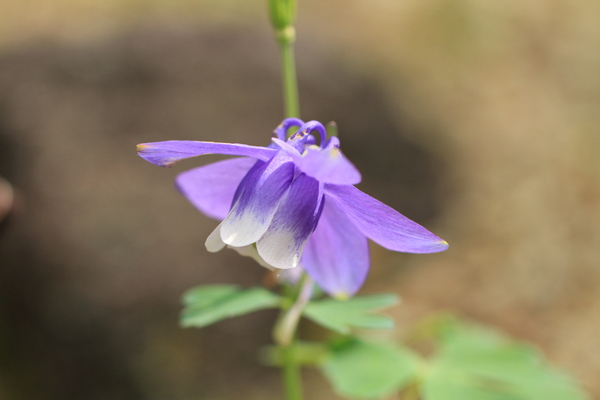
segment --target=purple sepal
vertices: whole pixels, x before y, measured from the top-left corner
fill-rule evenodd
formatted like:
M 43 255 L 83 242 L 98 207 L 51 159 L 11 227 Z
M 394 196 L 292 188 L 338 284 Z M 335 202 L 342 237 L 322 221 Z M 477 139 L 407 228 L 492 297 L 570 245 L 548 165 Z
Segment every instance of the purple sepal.
M 139 144 L 137 146 L 138 155 L 153 164 L 164 167 L 170 167 L 177 162 L 184 159 L 209 154 L 217 154 L 241 156 L 246 156 L 261 160 L 266 161 L 273 157 L 278 152 L 275 149 L 241 144 L 236 144 L 198 141 L 175 141 L 168 141 Z
M 209 217 L 219 220 L 223 220 L 228 214 L 230 210 L 236 190 L 244 177 L 253 165 L 257 163 L 256 159 L 243 157 L 225 160 L 192 169 L 178 175 L 176 179 L 176 184 L 181 193 L 199 210 Z
M 449 247 L 446 242 L 423 227 L 404 216 L 388 206 L 350 185 L 337 185 L 325 184 L 325 190 L 328 201 L 335 201 L 338 207 L 342 209 L 348 217 L 362 233 L 383 247 L 396 251 L 412 253 L 433 253 L 445 250 Z
M 306 246 L 300 263 L 306 271 L 325 292 L 336 298 L 347 298 L 355 294 L 363 284 L 367 276 L 370 264 L 368 242 L 366 236 L 358 230 L 335 203 L 327 199 L 317 226 Z

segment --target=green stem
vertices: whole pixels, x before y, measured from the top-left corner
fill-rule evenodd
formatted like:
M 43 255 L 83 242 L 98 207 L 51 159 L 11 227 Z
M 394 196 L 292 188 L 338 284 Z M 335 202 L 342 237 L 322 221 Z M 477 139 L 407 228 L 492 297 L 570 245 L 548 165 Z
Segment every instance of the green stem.
M 279 347 L 282 354 L 283 368 L 283 376 L 286 395 L 287 400 L 302 400 L 301 376 L 294 349 L 295 345 L 297 327 L 304 308 L 310 300 L 312 294 L 313 282 L 307 275 L 304 274 L 299 284 L 299 291 L 288 291 L 293 293 L 288 293 L 288 298 L 294 303 L 288 308 L 284 309 L 275 325 L 273 333 L 274 340 Z
M 410 385 L 404 390 L 400 396 L 400 400 L 418 400 L 420 395 L 419 385 L 415 383 Z
M 275 325 L 273 333 L 274 340 L 282 353 L 283 363 L 283 378 L 287 400 L 302 400 L 302 393 L 300 369 L 295 354 L 295 344 L 297 327 L 304 308 L 310 299 L 312 292 L 312 281 L 304 274 L 295 290 L 287 290 L 286 294 L 289 300 L 289 306 L 283 309 L 281 314 Z M 295 0 L 269 0 L 269 9 L 272 23 L 275 30 L 275 35 L 280 49 L 282 68 L 282 83 L 285 118 L 300 118 L 299 100 L 294 51 L 295 31 L 293 24 L 295 13 Z
M 283 359 L 283 378 L 286 396 L 286 400 L 302 400 L 302 393 L 300 369 L 296 362 L 294 352 L 294 344 L 293 342 L 289 345 L 281 348 Z
M 282 67 L 282 82 L 285 111 L 285 118 L 289 118 L 293 117 L 300 118 L 299 100 L 297 78 L 296 74 L 294 50 L 295 30 L 293 26 L 289 26 L 275 33 L 280 48 Z

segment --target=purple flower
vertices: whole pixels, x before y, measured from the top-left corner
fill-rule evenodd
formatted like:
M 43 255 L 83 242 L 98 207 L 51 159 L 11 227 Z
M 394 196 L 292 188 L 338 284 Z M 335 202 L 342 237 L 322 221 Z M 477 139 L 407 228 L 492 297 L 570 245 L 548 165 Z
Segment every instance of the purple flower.
M 431 253 L 447 250 L 447 243 L 418 224 L 354 187 L 361 179 L 360 173 L 340 151 L 338 137 L 327 138 L 323 125 L 315 121 L 305 122 L 289 117 L 276 129 L 269 147 L 197 141 L 169 141 L 140 144 L 137 149 L 140 156 L 153 164 L 168 167 L 183 159 L 208 154 L 218 154 L 244 156 L 210 164 L 187 171 L 177 176 L 177 186 L 192 204 L 208 216 L 222 221 L 205 242 L 207 249 L 213 253 L 229 246 L 244 255 L 253 257 L 263 266 L 281 269 L 293 268 L 299 265 L 329 294 L 336 297 L 347 297 L 357 292 L 366 278 L 370 263 L 367 237 L 389 250 L 413 253 Z M 287 141 L 286 132 L 293 127 L 298 129 Z M 319 135 L 319 146 L 316 138 L 315 133 Z

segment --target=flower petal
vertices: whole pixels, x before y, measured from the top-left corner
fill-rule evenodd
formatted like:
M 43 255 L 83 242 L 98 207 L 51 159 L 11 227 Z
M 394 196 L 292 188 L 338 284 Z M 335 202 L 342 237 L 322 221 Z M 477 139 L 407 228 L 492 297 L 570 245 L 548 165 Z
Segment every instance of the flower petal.
M 361 179 L 361 174 L 353 164 L 344 156 L 339 148 L 339 141 L 335 136 L 330 139 L 330 145 L 325 149 L 321 149 L 316 146 L 311 146 L 306 149 L 298 165 L 301 170 L 309 175 L 322 182 L 327 183 L 345 185 L 351 185 L 360 183 Z
M 301 120 L 296 118 L 287 118 L 275 129 L 274 133 L 279 139 L 283 141 L 287 140 L 287 133 L 289 129 L 293 126 L 297 126 L 299 128 L 305 123 Z
M 299 131 L 309 134 L 316 130 L 320 135 L 320 141 L 321 147 L 324 147 L 325 145 L 327 133 L 325 128 L 320 122 L 313 120 L 307 122 L 303 125 L 300 127 Z
M 272 138 L 272 142 L 276 144 L 277 145 L 295 161 L 296 161 L 300 160 L 301 156 L 300 152 L 290 144 L 277 138 Z
M 350 185 L 360 183 L 361 179 L 361 175 L 357 168 L 345 157 L 339 149 L 339 141 L 336 137 L 332 137 L 329 142 L 327 148 L 323 149 L 315 145 L 308 146 L 301 156 L 296 148 L 291 145 L 276 138 L 271 140 L 292 158 L 301 171 L 321 182 L 326 183 L 344 185 Z
M 226 245 L 222 240 L 220 235 L 220 231 L 222 223 L 218 225 L 208 237 L 205 242 L 205 246 L 208 251 L 214 253 L 219 251 L 223 249 Z
M 306 246 L 301 261 L 301 265 L 306 271 L 324 291 L 333 297 L 344 299 L 354 295 L 363 284 L 367 276 L 370 263 L 367 237 L 357 229 L 335 202 L 326 197 L 322 213 L 317 226 Z
M 221 238 L 227 244 L 236 247 L 243 247 L 258 241 L 267 230 L 281 201 L 293 180 L 295 167 L 290 158 L 284 153 L 280 152 L 272 159 L 265 163 L 258 162 L 248 173 L 239 185 L 231 211 L 223 222 L 221 229 Z
M 362 233 L 380 245 L 391 250 L 412 253 L 431 253 L 445 250 L 449 247 L 446 242 L 423 227 L 407 218 L 388 206 L 350 185 L 325 185 L 327 201 L 334 200 Z
M 176 185 L 184 196 L 198 209 L 209 217 L 220 220 L 223 220 L 229 213 L 236 190 L 243 178 L 248 172 L 253 165 L 257 163 L 256 159 L 243 157 L 225 160 L 199 167 L 179 174 L 176 180 Z
M 274 268 L 265 261 L 259 254 L 256 248 L 255 243 L 247 246 L 239 247 L 227 246 L 234 250 L 239 254 L 243 256 L 249 257 L 255 260 L 259 265 L 273 271 Z
M 184 159 L 209 154 L 216 154 L 245 156 L 267 161 L 275 155 L 277 150 L 265 147 L 255 146 L 240 144 L 223 143 L 200 141 L 182 141 L 175 140 L 169 141 L 146 143 L 137 145 L 138 155 L 148 161 L 156 165 L 166 167 L 170 167 L 177 162 Z
M 320 202 L 322 198 L 322 184 L 302 173 L 292 183 L 287 193 L 280 204 L 268 229 L 257 243 L 257 250 L 264 260 L 275 268 L 284 269 L 293 268 L 298 265 L 305 245 L 314 229 L 318 219 Z

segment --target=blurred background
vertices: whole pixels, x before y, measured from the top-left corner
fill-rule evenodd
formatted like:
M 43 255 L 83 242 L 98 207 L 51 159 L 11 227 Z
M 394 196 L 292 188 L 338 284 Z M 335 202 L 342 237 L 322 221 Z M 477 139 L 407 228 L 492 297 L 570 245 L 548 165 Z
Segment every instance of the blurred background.
M 205 283 L 263 284 L 266 271 L 232 252 L 206 253 L 203 242 L 217 224 L 197 212 L 172 186 L 176 173 L 218 159 L 212 155 L 184 162 L 169 170 L 153 166 L 135 156 L 136 143 L 172 139 L 196 139 L 265 145 L 282 117 L 278 53 L 268 24 L 265 0 L 4 0 L 0 2 L 0 176 L 11 184 L 0 181 L 0 390 L 1 400 L 108 399 L 276 399 L 280 397 L 279 371 L 256 364 L 257 348 L 268 343 L 275 312 L 264 311 L 195 331 L 178 328 L 179 297 L 186 288 Z M 363 292 L 398 292 L 405 302 L 391 312 L 399 322 L 398 339 L 427 313 L 444 310 L 497 326 L 517 338 L 535 342 L 558 367 L 569 370 L 600 399 L 600 27 L 600 3 L 584 0 L 547 0 L 482 2 L 478 0 L 299 0 L 297 56 L 303 118 L 338 122 L 343 150 L 364 174 L 360 188 L 434 231 L 452 245 L 447 252 L 431 255 L 398 254 L 372 246 L 373 268 Z M 306 373 L 311 399 L 335 399 L 318 373 Z M 308 325 L 306 334 L 320 334 Z

